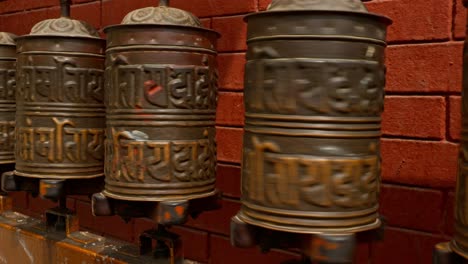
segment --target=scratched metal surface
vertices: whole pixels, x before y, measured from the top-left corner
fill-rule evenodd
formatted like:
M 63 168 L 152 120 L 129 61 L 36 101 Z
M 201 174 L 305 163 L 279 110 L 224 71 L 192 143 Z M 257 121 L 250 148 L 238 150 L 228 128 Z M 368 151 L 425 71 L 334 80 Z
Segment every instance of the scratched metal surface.
M 47 230 L 44 223 L 38 219 L 32 218 L 16 212 L 7 211 L 0 215 L 0 264 L 15 264 L 19 263 L 24 264 L 122 264 L 143 264 L 147 263 L 158 264 L 170 264 L 169 260 L 156 260 L 149 255 L 139 256 L 139 248 L 135 245 L 116 240 L 103 237 L 87 232 L 81 231 L 72 233 L 67 236 L 63 233 L 59 232 L 51 232 Z M 189 261 L 185 261 L 186 264 L 197 264 L 197 262 Z

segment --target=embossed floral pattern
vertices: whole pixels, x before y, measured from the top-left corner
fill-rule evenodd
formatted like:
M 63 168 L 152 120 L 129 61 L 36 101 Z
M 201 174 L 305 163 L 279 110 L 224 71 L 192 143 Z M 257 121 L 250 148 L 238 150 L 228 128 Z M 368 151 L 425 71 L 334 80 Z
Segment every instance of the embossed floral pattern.
M 179 9 L 169 7 L 161 6 L 159 7 L 149 7 L 136 10 L 130 13 L 123 19 L 122 24 L 162 24 L 179 25 L 188 26 L 201 27 L 201 23 L 197 17 L 190 13 Z
M 50 19 L 42 21 L 35 25 L 32 29 L 30 35 L 52 35 L 75 36 L 99 37 L 98 32 L 91 26 L 85 22 L 62 17 L 57 19 Z
M 15 45 L 15 43 L 14 39 L 15 35 L 11 34 L 12 33 L 0 32 L 0 45 Z
M 273 0 L 268 9 L 272 11 L 281 10 L 335 10 L 352 11 L 367 12 L 367 10 L 363 3 L 359 0 Z

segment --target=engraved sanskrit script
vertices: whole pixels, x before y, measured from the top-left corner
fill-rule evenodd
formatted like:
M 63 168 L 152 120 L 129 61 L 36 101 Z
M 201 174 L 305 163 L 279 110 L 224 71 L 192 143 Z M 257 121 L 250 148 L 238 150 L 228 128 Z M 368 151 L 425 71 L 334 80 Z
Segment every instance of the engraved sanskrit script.
M 243 180 L 247 181 L 245 187 L 246 196 L 252 201 L 262 204 L 269 205 L 295 207 L 299 208 L 304 203 L 325 208 L 333 207 L 350 208 L 366 206 L 371 206 L 377 202 L 377 191 L 379 167 L 379 156 L 371 155 L 357 158 L 343 157 L 328 157 L 282 154 L 279 146 L 272 142 L 262 142 L 256 137 L 252 137 L 253 149 L 247 149 L 244 156 L 245 168 Z M 371 150 L 375 149 L 375 145 L 371 145 Z
M 248 62 L 246 66 L 246 105 L 248 111 L 265 111 L 284 114 L 297 114 L 303 110 L 314 114 L 367 115 L 378 115 L 383 109 L 383 101 L 385 80 L 384 75 L 384 68 L 376 63 L 369 62 L 365 63 L 347 63 L 341 62 L 337 63 L 308 59 L 262 59 Z
M 16 78 L 15 80 L 16 71 L 15 70 L 7 69 L 0 69 L 0 100 L 10 100 L 14 101 L 15 99 L 16 83 Z
M 47 101 L 52 102 L 92 103 L 103 103 L 104 91 L 103 87 L 104 83 L 103 70 L 99 69 L 79 68 L 75 60 L 71 58 L 61 57 L 54 57 L 55 65 L 45 66 L 37 66 L 25 65 L 19 68 L 18 91 L 19 97 L 28 102 L 34 102 L 45 97 Z M 31 57 L 27 64 L 31 64 Z
M 0 121 L 0 151 L 8 151 L 12 153 L 13 155 L 13 151 L 15 144 L 15 121 Z
M 147 135 L 139 131 L 117 131 L 112 127 L 112 135 L 106 142 L 106 161 L 106 174 L 117 181 L 134 182 L 145 182 L 149 177 L 161 182 L 171 182 L 175 181 L 184 182 L 208 180 L 214 178 L 216 163 L 216 148 L 214 138 L 208 134 L 208 130 L 204 130 L 204 138 L 197 140 L 176 140 L 172 141 L 158 140 L 150 140 Z
M 52 117 L 54 127 L 37 127 L 33 126 L 33 122 L 30 118 L 26 118 L 26 126 L 18 127 L 17 157 L 23 161 L 35 161 L 39 158 L 47 158 L 48 162 L 53 163 L 71 162 L 72 163 L 93 160 L 102 160 L 104 147 L 104 131 L 100 128 L 78 128 L 75 122 L 69 119 L 63 119 Z
M 211 70 L 209 66 L 137 65 L 120 65 L 112 68 L 108 66 L 107 71 L 107 103 L 110 108 L 145 108 L 145 104 L 148 103 L 158 108 L 199 109 L 216 109 L 217 76 L 215 71 Z

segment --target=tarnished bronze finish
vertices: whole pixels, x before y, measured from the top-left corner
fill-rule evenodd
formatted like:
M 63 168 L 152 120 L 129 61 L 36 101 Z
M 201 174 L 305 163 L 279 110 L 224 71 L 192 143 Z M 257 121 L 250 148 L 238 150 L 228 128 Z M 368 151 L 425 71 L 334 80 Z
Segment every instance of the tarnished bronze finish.
M 15 140 L 15 115 L 16 107 L 15 103 L 16 81 L 15 77 L 16 73 L 16 45 L 15 40 L 16 36 L 10 33 L 0 32 L 0 130 L 0 164 L 11 164 L 15 162 L 14 154 Z
M 130 201 L 125 201 L 106 197 L 103 193 L 97 193 L 92 196 L 92 212 L 94 216 L 110 216 L 117 215 L 121 217 L 125 220 L 129 220 L 132 218 L 147 218 L 151 219 L 160 225 L 167 225 L 167 226 L 184 224 L 188 219 L 190 217 L 195 218 L 204 211 L 211 211 L 221 208 L 221 193 L 216 191 L 215 195 L 189 200 L 168 201 L 154 202 Z
M 48 19 L 38 23 L 32 29 L 30 34 L 17 38 L 18 63 L 17 121 L 17 147 L 15 152 L 16 164 L 15 174 L 22 177 L 56 179 L 58 180 L 95 178 L 103 175 L 105 113 L 104 102 L 104 55 L 105 41 L 100 39 L 97 31 L 84 22 L 68 18 L 69 1 L 62 1 L 62 17 L 55 19 Z
M 456 259 L 458 255 L 468 261 L 468 194 L 467 190 L 468 184 L 468 94 L 468 36 L 466 36 L 463 57 L 463 77 L 462 100 L 461 108 L 462 118 L 462 124 L 460 146 L 460 150 L 458 162 L 458 172 L 456 184 L 455 219 L 455 232 L 453 240 L 450 243 L 450 248 L 448 248 L 446 243 L 442 243 L 436 246 L 434 253 L 434 264 L 459 263 Z M 468 1 L 464 0 L 463 3 L 465 7 L 468 7 Z
M 245 102 L 246 114 L 243 157 L 242 192 L 242 208 L 238 217 L 246 223 L 280 231 L 311 234 L 324 232 L 343 233 L 357 232 L 377 228 L 380 224 L 377 211 L 380 179 L 380 152 L 381 116 L 383 108 L 385 77 L 384 53 L 386 45 L 386 28 L 392 22 L 388 18 L 369 13 L 360 0 L 309 0 L 274 0 L 267 11 L 248 15 L 248 46 L 245 79 Z
M 106 91 L 107 127 L 105 173 L 106 177 L 105 196 L 116 199 L 130 201 L 150 201 L 154 202 L 195 199 L 214 195 L 216 156 L 215 129 L 215 115 L 217 96 L 217 76 L 215 43 L 218 37 L 216 32 L 202 28 L 199 19 L 187 12 L 167 6 L 169 1 L 162 1 L 160 7 L 149 7 L 133 11 L 124 18 L 122 24 L 109 27 L 105 29 L 108 41 L 106 55 Z
M 332 264 L 341 263 L 352 263 L 354 259 L 356 242 L 368 243 L 382 239 L 379 231 L 383 231 L 383 225 L 376 230 L 371 230 L 367 232 L 353 233 L 333 233 L 311 234 L 305 234 L 277 231 L 252 225 L 246 223 L 237 216 L 231 220 L 231 245 L 241 248 L 250 248 L 258 245 L 264 253 L 272 249 L 300 249 L 303 258 L 299 261 L 286 262 L 282 264 L 297 264 L 326 263 Z

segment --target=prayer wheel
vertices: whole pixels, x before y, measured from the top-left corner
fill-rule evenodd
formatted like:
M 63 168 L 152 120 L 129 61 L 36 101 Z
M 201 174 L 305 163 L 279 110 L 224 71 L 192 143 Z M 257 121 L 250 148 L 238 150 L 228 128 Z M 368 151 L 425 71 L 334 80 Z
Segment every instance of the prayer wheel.
M 96 178 L 104 175 L 104 137 L 105 119 L 104 96 L 104 55 L 105 43 L 94 28 L 85 22 L 69 18 L 70 9 L 68 0 L 62 0 L 62 17 L 41 21 L 33 27 L 30 34 L 17 38 L 18 61 L 17 65 L 18 75 L 16 102 L 17 102 L 16 127 L 17 144 L 15 153 L 16 163 L 15 175 L 22 177 L 59 180 Z
M 160 6 L 138 9 L 128 14 L 119 25 L 111 26 L 105 29 L 107 36 L 106 65 L 106 82 L 105 89 L 107 116 L 105 171 L 105 196 L 117 200 L 155 202 L 196 199 L 214 195 L 216 156 L 215 127 L 215 116 L 217 97 L 217 88 L 216 41 L 219 36 L 216 32 L 203 28 L 199 19 L 192 14 L 185 11 L 167 6 L 169 1 L 160 1 Z
M 16 107 L 15 103 L 16 81 L 16 45 L 15 40 L 16 36 L 10 33 L 0 32 L 0 164 L 13 164 L 15 161 L 14 155 L 15 139 L 15 117 Z
M 249 15 L 245 19 L 248 24 L 247 42 L 248 46 L 245 73 L 245 125 L 242 178 L 242 207 L 237 219 L 252 225 L 279 231 L 308 234 L 327 233 L 353 233 L 377 228 L 381 224 L 378 215 L 378 199 L 380 180 L 380 154 L 381 116 L 383 110 L 385 77 L 384 53 L 386 46 L 386 28 L 392 21 L 385 17 L 370 13 L 360 0 L 273 0 L 267 11 Z

